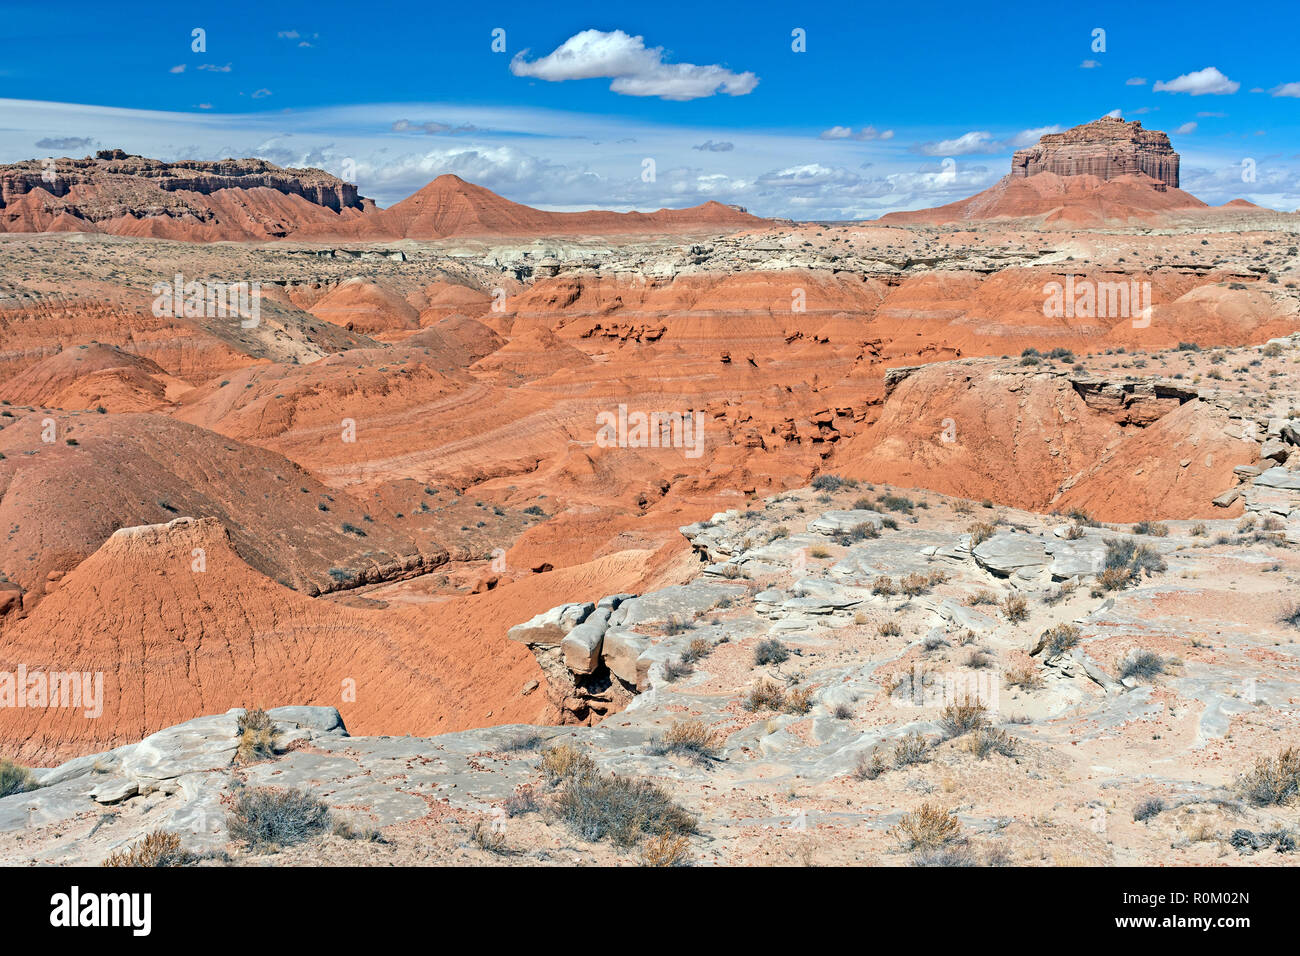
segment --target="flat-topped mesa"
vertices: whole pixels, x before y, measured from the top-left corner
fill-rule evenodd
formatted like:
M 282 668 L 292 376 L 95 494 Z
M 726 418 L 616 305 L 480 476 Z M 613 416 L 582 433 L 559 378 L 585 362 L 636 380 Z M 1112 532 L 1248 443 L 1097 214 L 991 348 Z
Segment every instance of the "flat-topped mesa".
M 283 168 L 257 158 L 166 162 L 125 153 L 121 149 L 101 150 L 93 158 L 34 160 L 0 166 L 0 208 L 7 206 L 34 189 L 42 189 L 56 199 L 74 193 L 78 215 L 93 221 L 129 212 L 140 214 L 155 212 L 158 205 L 175 207 L 173 211 L 194 211 L 182 197 L 171 201 L 160 198 L 160 193 L 194 192 L 207 197 L 218 190 L 265 188 L 287 195 L 297 195 L 314 204 L 339 213 L 345 209 L 366 209 L 369 201 L 359 197 L 355 186 L 316 168 Z M 89 187 L 95 190 L 94 197 L 75 194 L 76 187 Z
M 1027 178 L 1046 171 L 1063 176 L 1092 175 L 1105 180 L 1142 173 L 1159 182 L 1154 188 L 1160 191 L 1179 187 L 1179 154 L 1172 149 L 1168 135 L 1164 131 L 1144 130 L 1139 121 L 1126 122 L 1120 117 L 1105 116 L 1063 132 L 1043 135 L 1036 146 L 1016 151 L 1013 156 L 1011 174 L 1015 178 Z

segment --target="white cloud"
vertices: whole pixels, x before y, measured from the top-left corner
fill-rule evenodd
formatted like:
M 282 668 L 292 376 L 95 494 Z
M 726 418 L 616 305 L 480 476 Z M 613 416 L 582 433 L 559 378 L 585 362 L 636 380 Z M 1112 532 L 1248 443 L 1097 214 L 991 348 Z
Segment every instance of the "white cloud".
M 1042 127 L 1023 130 L 1007 141 L 1007 145 L 1016 148 L 1021 148 L 1035 145 L 1043 135 L 1051 133 L 1059 133 L 1063 129 L 1058 125 L 1051 125 Z
M 228 63 L 224 66 L 220 66 L 213 64 L 202 64 L 198 66 L 199 70 L 215 72 L 228 73 L 232 71 L 232 65 Z
M 1291 82 L 1280 85 L 1272 91 L 1272 96 L 1277 97 L 1283 97 L 1300 98 L 1300 82 Z
M 1122 119 L 1123 114 L 1121 109 L 1116 108 L 1103 115 L 1114 118 L 1118 118 Z
M 1197 129 L 1198 125 L 1196 122 L 1188 122 L 1181 125 L 1174 130 L 1175 135 L 1185 135 L 1193 133 Z
M 526 59 L 527 49 L 516 55 L 509 65 L 513 75 L 557 82 L 582 79 L 607 78 L 612 80 L 610 90 L 623 95 L 659 97 L 663 99 L 682 101 L 711 96 L 720 92 L 735 96 L 749 94 L 756 86 L 759 78 L 752 72 L 734 73 L 718 65 L 670 64 L 663 61 L 663 47 L 647 48 L 641 36 L 631 36 L 620 30 L 605 32 L 592 29 L 575 34 L 548 55 L 532 61 Z
M 175 74 L 180 74 L 185 72 L 186 68 L 186 64 L 179 64 L 169 69 L 169 72 Z
M 727 141 L 716 142 L 712 140 L 706 140 L 705 142 L 692 147 L 692 149 L 699 151 L 718 152 L 728 152 L 734 150 L 734 143 Z
M 1199 71 L 1182 75 L 1170 81 L 1157 81 L 1152 88 L 1156 92 L 1187 93 L 1195 96 L 1210 94 L 1219 95 L 1235 93 L 1240 88 L 1240 83 L 1229 79 L 1215 67 L 1211 66 Z
M 1094 69 L 1100 67 L 1100 62 L 1092 59 L 1086 59 L 1080 63 L 1080 68 L 1085 69 Z
M 1147 81 L 1145 77 L 1132 77 L 1125 81 L 1127 86 L 1141 86 L 1146 85 Z
M 873 126 L 869 125 L 856 131 L 846 126 L 834 126 L 819 134 L 819 138 L 825 140 L 853 139 L 860 141 L 889 140 L 893 138 L 895 132 L 891 129 L 880 131 Z
M 257 99 L 265 98 L 271 96 L 272 92 L 268 89 L 262 88 L 255 91 L 251 94 L 252 98 Z
M 951 156 L 998 152 L 1004 150 L 1004 145 L 993 138 L 992 134 L 986 131 L 970 131 L 957 138 L 919 144 L 913 147 L 913 150 L 927 156 Z

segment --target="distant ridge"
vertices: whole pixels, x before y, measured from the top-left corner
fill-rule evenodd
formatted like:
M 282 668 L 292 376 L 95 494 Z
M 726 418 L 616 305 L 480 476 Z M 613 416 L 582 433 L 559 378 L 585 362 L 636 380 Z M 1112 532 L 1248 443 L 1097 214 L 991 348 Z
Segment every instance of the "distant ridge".
M 453 175 L 443 175 L 390 208 L 382 210 L 358 194 L 355 186 L 318 169 L 282 168 L 260 159 L 166 162 L 128 154 L 121 150 L 106 150 L 82 159 L 34 160 L 0 166 L 0 232 L 90 232 L 191 241 L 239 241 L 289 238 L 382 240 L 641 233 L 742 229 L 768 222 L 716 201 L 684 209 L 663 209 L 652 213 L 596 211 L 561 213 L 543 211 L 511 201 Z

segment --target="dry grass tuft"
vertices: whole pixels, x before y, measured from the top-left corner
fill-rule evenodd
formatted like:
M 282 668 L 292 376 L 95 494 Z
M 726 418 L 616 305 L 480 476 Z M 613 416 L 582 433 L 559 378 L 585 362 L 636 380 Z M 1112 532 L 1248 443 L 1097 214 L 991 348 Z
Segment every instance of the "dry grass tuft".
M 124 867 L 141 868 L 186 866 L 194 860 L 194 855 L 184 849 L 179 835 L 171 831 L 161 829 L 150 832 L 127 850 L 119 850 L 110 855 L 102 864 L 106 867 Z
M 276 751 L 275 746 L 278 730 L 269 716 L 263 708 L 247 709 L 237 719 L 237 732 L 240 739 L 235 759 L 240 765 L 274 757 Z
M 921 849 L 935 849 L 959 841 L 962 837 L 961 823 L 945 809 L 927 802 L 916 810 L 903 816 L 892 832 L 898 837 L 906 850 Z

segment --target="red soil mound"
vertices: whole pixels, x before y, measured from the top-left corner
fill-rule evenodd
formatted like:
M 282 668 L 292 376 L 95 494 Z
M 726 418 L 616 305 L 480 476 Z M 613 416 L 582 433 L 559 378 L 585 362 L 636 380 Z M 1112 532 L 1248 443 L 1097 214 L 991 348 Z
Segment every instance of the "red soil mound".
M 178 515 L 218 518 L 230 532 L 235 550 L 258 571 L 312 595 L 360 580 L 396 577 L 440 564 L 447 554 L 428 542 L 423 547 L 378 520 L 367 520 L 365 510 L 347 496 L 333 491 L 284 457 L 164 416 L 27 412 L 0 432 L 0 519 L 10 532 L 0 545 L 0 571 L 28 591 L 23 604 L 28 610 L 51 586 L 47 580 L 76 566 L 118 528 L 165 521 Z
M 1211 503 L 1214 497 L 1235 484 L 1232 468 L 1250 459 L 1255 449 L 1230 432 L 1226 412 L 1171 389 L 1151 393 L 1115 386 L 1105 389 L 1055 373 L 1001 366 L 991 361 L 929 365 L 908 374 L 889 395 L 875 424 L 837 449 L 836 468 L 847 476 L 1002 503 L 1040 512 L 1083 505 L 1098 520 L 1119 521 L 1222 515 Z
M 1060 176 L 1049 171 L 1026 177 L 1005 176 L 993 186 L 967 199 L 932 209 L 889 213 L 881 217 L 882 224 L 922 223 L 933 224 L 1002 218 L 1034 218 L 1065 227 L 1095 225 L 1113 221 L 1158 223 L 1165 214 L 1181 210 L 1206 209 L 1206 204 L 1178 188 L 1158 189 L 1162 184 L 1141 173 L 1107 180 L 1091 175 Z

